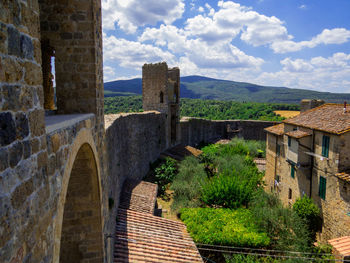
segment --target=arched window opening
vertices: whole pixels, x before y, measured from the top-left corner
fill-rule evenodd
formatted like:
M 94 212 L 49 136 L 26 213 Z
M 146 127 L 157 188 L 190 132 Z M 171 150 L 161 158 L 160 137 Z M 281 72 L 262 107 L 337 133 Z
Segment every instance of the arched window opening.
M 55 52 L 54 48 L 50 46 L 50 44 L 49 40 L 44 40 L 41 42 L 42 56 L 42 68 L 43 78 L 44 100 L 44 109 L 47 110 L 56 110 L 56 93 L 55 62 Z

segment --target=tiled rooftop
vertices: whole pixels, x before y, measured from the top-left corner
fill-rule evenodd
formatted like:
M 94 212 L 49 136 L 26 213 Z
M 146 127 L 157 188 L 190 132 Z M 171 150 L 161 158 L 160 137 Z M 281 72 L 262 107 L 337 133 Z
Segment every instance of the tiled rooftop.
M 284 133 L 284 124 L 282 123 L 280 124 L 279 124 L 266 128 L 265 127 L 265 131 L 278 135 L 283 135 Z
M 342 180 L 349 182 L 350 182 L 350 174 L 348 173 L 343 172 L 335 174 L 335 176 Z
M 114 262 L 203 262 L 203 261 L 193 241 L 186 230 L 186 226 L 181 222 L 171 220 L 160 217 L 154 216 L 154 210 L 157 192 L 157 187 L 155 184 L 144 182 L 127 181 L 123 186 L 122 199 L 118 210 L 116 232 L 114 258 Z
M 118 220 L 116 231 L 114 262 L 203 262 L 201 257 L 193 241 L 187 232 L 186 227 L 183 223 L 155 216 L 150 214 L 137 212 L 123 209 L 119 209 L 117 218 Z
M 312 135 L 311 134 L 307 132 L 299 130 L 294 130 L 296 131 L 292 131 L 285 133 L 286 135 L 297 139 L 302 138 L 308 136 Z
M 156 202 L 157 190 L 157 185 L 155 184 L 143 181 L 139 182 L 137 181 L 127 180 L 123 186 L 123 191 L 121 197 L 119 208 L 126 209 L 153 214 L 154 212 Z
M 336 249 L 337 254 L 344 256 L 350 256 L 350 236 L 344 236 L 344 237 L 328 240 L 328 243 L 332 245 L 334 249 L 335 251 Z
M 286 123 L 318 130 L 325 131 L 330 133 L 339 134 L 350 131 L 350 109 L 348 106 L 346 113 L 343 112 L 344 104 L 325 104 L 318 107 L 304 112 L 297 116 L 289 119 L 284 120 L 283 122 Z

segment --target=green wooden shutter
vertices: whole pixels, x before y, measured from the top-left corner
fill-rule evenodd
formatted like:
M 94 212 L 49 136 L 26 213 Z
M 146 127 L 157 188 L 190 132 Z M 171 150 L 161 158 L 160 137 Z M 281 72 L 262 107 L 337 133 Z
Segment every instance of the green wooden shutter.
M 319 196 L 323 199 L 325 200 L 326 194 L 326 178 L 321 176 L 320 175 L 319 186 Z
M 294 178 L 295 178 L 295 169 L 294 165 L 291 165 L 291 177 Z
M 322 141 L 322 156 L 324 157 L 328 157 L 329 155 L 329 147 L 330 137 L 328 136 L 323 136 Z

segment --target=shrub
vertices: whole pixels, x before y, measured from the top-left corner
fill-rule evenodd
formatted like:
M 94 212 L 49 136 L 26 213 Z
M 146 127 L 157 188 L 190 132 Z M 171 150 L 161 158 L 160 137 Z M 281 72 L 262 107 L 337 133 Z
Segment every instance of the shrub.
M 204 165 L 199 162 L 195 157 L 189 156 L 184 159 L 180 164 L 178 169 L 178 173 L 174 179 L 171 188 L 174 192 L 174 202 L 172 203 L 171 210 L 177 211 L 183 207 L 197 207 L 201 205 L 201 201 L 200 200 L 202 185 L 207 176 L 204 169 Z
M 168 186 L 173 180 L 177 172 L 176 163 L 177 162 L 173 159 L 168 157 L 164 160 L 158 160 L 153 163 L 150 164 L 150 169 L 155 171 L 149 175 L 144 179 L 146 180 L 155 183 L 158 185 L 158 194 L 159 196 L 163 196 Z
M 247 209 L 242 209 L 232 210 L 228 209 L 198 208 L 184 208 L 180 210 L 181 218 L 186 225 L 189 232 L 196 243 L 220 245 L 237 246 L 265 247 L 269 245 L 270 240 L 266 233 L 259 231 L 254 222 L 251 212 Z
M 298 198 L 294 204 L 293 206 L 293 210 L 298 214 L 298 216 L 305 220 L 309 230 L 312 239 L 315 239 L 316 232 L 320 230 L 321 223 L 320 212 L 319 208 L 317 206 L 313 201 L 313 200 L 305 195 L 301 198 Z
M 284 207 L 283 206 L 278 198 L 275 194 L 269 194 L 261 190 L 254 193 L 250 206 L 250 209 L 255 218 L 255 222 L 261 231 L 265 231 L 271 239 L 271 244 L 274 248 L 282 250 L 301 251 L 309 250 L 309 234 L 307 226 L 304 221 L 298 216 L 294 210 Z

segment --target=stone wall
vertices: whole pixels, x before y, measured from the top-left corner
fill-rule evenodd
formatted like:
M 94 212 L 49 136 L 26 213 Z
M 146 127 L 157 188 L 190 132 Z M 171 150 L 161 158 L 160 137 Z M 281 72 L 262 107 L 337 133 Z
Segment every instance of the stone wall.
M 149 111 L 141 113 L 113 114 L 105 116 L 106 124 L 106 149 L 109 161 L 108 166 L 109 175 L 108 182 L 108 195 L 110 199 L 114 200 L 114 207 L 111 213 L 110 220 L 107 224 L 111 235 L 114 233 L 115 226 L 116 210 L 119 204 L 119 197 L 122 185 L 125 179 L 141 180 L 147 173 L 150 167 L 150 163 L 154 162 L 159 157 L 160 153 L 166 149 L 166 135 L 165 131 L 166 119 L 165 114 L 154 111 Z
M 185 117 L 180 120 L 181 134 L 181 142 L 182 144 L 195 146 L 202 142 L 209 142 L 216 139 L 229 139 L 233 137 L 237 137 L 242 138 L 248 140 L 259 140 L 266 141 L 266 133 L 263 129 L 278 123 L 276 122 L 265 121 L 245 120 L 231 120 L 215 121 L 189 117 Z

